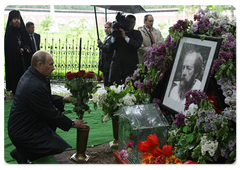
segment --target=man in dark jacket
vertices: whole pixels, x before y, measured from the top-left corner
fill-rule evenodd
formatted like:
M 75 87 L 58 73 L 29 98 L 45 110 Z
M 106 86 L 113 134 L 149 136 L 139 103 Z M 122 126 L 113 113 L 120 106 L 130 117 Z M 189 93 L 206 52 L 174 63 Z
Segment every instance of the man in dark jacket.
M 27 163 L 27 160 L 33 161 L 39 158 L 49 155 L 60 153 L 71 146 L 58 135 L 55 131 L 57 127 L 67 132 L 71 127 L 78 128 L 83 128 L 86 126 L 84 120 L 71 120 L 62 113 L 64 106 L 63 99 L 68 100 L 70 96 L 63 97 L 55 95 L 51 95 L 50 83 L 46 77 L 49 77 L 54 69 L 54 62 L 50 53 L 43 51 L 38 51 L 33 55 L 30 67 L 24 74 L 19 81 L 9 117 L 8 126 L 8 133 L 12 143 L 17 147 L 9 154 L 20 163 Z
M 13 92 L 14 95 L 15 93 L 17 85 L 17 84 L 20 78 L 30 65 L 31 61 L 31 55 L 32 57 L 31 50 L 32 52 L 31 45 L 31 41 L 28 34 L 19 11 L 15 10 L 14 10 L 9 13 L 5 34 L 4 44 L 5 52 L 5 67 L 6 85 L 6 89 Z
M 121 84 L 125 83 L 125 81 L 126 77 L 132 75 L 134 71 L 137 67 L 138 62 L 139 64 L 138 57 L 138 50 L 141 46 L 143 39 L 141 34 L 140 31 L 134 29 L 135 24 L 136 20 L 135 16 L 129 14 L 126 18 L 130 25 L 127 29 L 126 32 L 124 29 L 120 28 L 119 29 L 121 32 L 121 36 L 113 37 L 111 39 L 112 45 L 111 43 L 110 48 L 116 50 L 114 56 L 113 56 L 110 68 L 110 85 L 114 83 Z
M 98 46 L 100 50 L 99 57 L 99 70 L 103 72 L 103 74 L 104 86 L 108 86 L 109 82 L 109 74 L 110 66 L 112 59 L 113 54 L 113 50 L 110 50 L 111 36 L 112 38 L 111 32 L 111 28 L 112 24 L 111 22 L 107 22 L 105 25 L 105 32 L 107 36 L 105 37 L 104 42 L 101 42 L 101 40 L 98 40 Z
M 32 50 L 33 55 L 36 51 L 40 50 L 40 41 L 41 37 L 40 34 L 33 32 L 35 31 L 35 27 L 34 23 L 29 21 L 29 22 L 26 23 L 26 28 L 29 34 L 29 36 L 31 40 L 32 49 L 33 51 Z

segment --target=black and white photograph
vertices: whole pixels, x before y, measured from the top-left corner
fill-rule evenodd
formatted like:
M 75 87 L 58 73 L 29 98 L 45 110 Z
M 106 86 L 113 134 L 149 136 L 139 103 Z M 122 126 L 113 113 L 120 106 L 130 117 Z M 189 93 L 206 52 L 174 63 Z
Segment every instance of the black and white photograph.
M 173 66 L 171 73 L 165 93 L 163 101 L 163 105 L 177 112 L 184 112 L 185 98 L 185 94 L 190 90 L 199 90 L 203 91 L 205 88 L 211 67 L 217 47 L 218 42 L 215 39 L 211 40 L 211 38 L 202 41 L 201 39 L 193 37 L 185 37 L 180 40 L 178 48 Z M 191 110 L 194 106 L 189 106 Z

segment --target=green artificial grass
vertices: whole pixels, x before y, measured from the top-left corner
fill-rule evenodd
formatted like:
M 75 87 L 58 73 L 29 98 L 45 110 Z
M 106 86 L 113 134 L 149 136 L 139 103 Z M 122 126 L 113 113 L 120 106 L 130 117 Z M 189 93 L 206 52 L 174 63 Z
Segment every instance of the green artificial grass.
M 100 107 L 96 110 L 93 109 L 93 105 L 89 104 L 92 111 L 90 114 L 86 113 L 85 113 L 84 117 L 84 121 L 91 127 L 88 140 L 88 144 L 87 147 L 94 145 L 97 145 L 109 142 L 113 140 L 112 122 L 110 121 L 103 123 L 101 123 L 101 113 L 102 111 Z M 12 158 L 9 153 L 15 148 L 8 136 L 7 125 L 11 107 L 12 105 L 12 101 L 4 101 L 4 158 L 7 163 L 12 164 L 16 164 L 17 162 L 13 159 Z M 75 128 L 71 128 L 68 132 L 62 131 L 61 129 L 57 129 L 57 134 L 58 134 L 67 142 L 73 147 L 68 149 L 68 150 L 72 149 L 76 149 L 76 135 L 77 133 Z M 47 156 L 42 158 L 35 161 L 33 162 L 36 164 L 57 164 L 57 161 L 51 156 Z M 65 104 L 65 110 L 72 110 L 74 106 L 73 105 L 68 103 L 69 104 Z M 76 114 L 74 113 L 65 114 L 71 119 L 76 119 Z M 70 159 L 71 155 L 69 155 Z

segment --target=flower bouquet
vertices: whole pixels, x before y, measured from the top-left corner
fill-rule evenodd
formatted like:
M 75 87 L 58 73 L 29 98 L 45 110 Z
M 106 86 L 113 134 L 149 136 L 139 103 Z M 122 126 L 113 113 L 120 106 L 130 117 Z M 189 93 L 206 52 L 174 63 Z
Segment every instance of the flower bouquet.
M 189 112 L 185 115 L 181 113 L 176 114 L 175 117 L 174 123 L 176 127 L 175 129 L 169 132 L 170 137 L 168 142 L 174 146 L 174 152 L 176 156 L 183 160 L 188 158 L 195 159 L 198 163 L 205 164 L 210 162 L 233 163 L 236 159 L 236 112 L 235 108 L 231 106 L 226 108 L 219 114 L 216 111 L 214 107 L 213 101 L 207 99 L 207 95 L 203 92 L 196 90 L 190 91 L 186 94 L 186 101 L 185 108 L 188 109 L 189 105 L 194 104 L 196 105 L 193 113 Z
M 73 104 L 75 106 L 73 110 L 75 112 L 76 112 L 79 119 L 83 119 L 84 113 L 86 111 L 90 113 L 91 111 L 88 105 L 89 99 L 92 98 L 92 94 L 96 92 L 97 90 L 97 82 L 93 82 L 94 72 L 90 71 L 86 73 L 84 70 L 80 70 L 79 72 L 72 73 L 70 72 L 66 73 L 67 80 L 66 81 L 65 87 L 71 91 L 72 97 L 69 98 L 69 102 Z
M 140 141 L 140 144 L 139 142 L 138 147 L 139 151 L 145 153 L 140 157 L 143 159 L 141 163 L 144 164 L 182 164 L 182 160 L 173 155 L 172 146 L 170 145 L 164 145 L 161 150 L 159 147 L 159 141 L 158 137 L 154 134 L 150 134 L 147 138 L 147 140 L 145 141 Z M 188 160 L 184 163 L 189 164 L 196 164 L 198 163 L 190 160 Z
M 102 122 L 104 122 L 108 120 L 114 116 L 115 112 L 119 110 L 122 106 L 129 105 L 143 104 L 148 102 L 148 95 L 144 93 L 141 89 L 135 90 L 133 86 L 128 86 L 124 87 L 124 85 L 119 85 L 117 86 L 116 84 L 109 87 L 106 87 L 97 94 L 94 97 L 95 104 L 101 107 L 103 111 L 102 116 Z

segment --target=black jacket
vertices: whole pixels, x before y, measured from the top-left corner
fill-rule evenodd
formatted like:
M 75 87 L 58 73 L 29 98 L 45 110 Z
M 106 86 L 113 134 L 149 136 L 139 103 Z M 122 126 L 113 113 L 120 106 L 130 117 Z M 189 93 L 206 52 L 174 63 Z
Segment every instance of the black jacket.
M 100 50 L 99 57 L 99 70 L 103 72 L 104 73 L 108 73 L 110 68 L 110 66 L 112 59 L 113 54 L 113 50 L 110 50 L 111 38 L 113 36 L 109 35 L 105 38 L 105 39 L 103 43 L 101 42 L 98 46 Z
M 8 125 L 8 133 L 11 140 L 18 150 L 21 153 L 27 158 L 32 161 L 41 157 L 53 154 L 61 153 L 63 151 L 67 148 L 71 146 L 58 135 L 55 133 L 56 127 L 58 127 L 67 132 L 72 126 L 72 121 L 67 117 L 61 113 L 64 106 L 62 100 L 63 97 L 51 95 L 50 85 L 48 80 L 33 67 L 31 66 L 24 74 L 19 81 L 14 99 L 9 118 Z
M 143 39 L 141 34 L 140 31 L 136 30 L 131 30 L 133 31 L 127 31 L 126 34 L 130 39 L 129 43 L 127 43 L 125 39 L 122 37 L 117 37 L 114 43 L 111 44 L 110 48 L 115 50 L 115 53 L 112 59 L 111 65 L 110 68 L 110 84 L 114 83 L 115 82 L 118 84 L 122 84 L 124 83 L 127 76 L 132 75 L 134 71 L 137 67 L 138 62 L 139 64 L 138 57 L 138 49 L 141 47 Z

